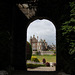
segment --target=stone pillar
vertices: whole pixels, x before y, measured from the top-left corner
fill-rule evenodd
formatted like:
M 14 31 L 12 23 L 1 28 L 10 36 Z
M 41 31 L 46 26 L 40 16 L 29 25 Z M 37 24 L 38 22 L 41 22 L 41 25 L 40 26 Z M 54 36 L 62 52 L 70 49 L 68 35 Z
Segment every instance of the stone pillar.
M 27 32 L 27 28 L 26 27 L 28 26 L 26 26 L 28 22 L 28 20 L 25 16 L 21 11 L 22 10 L 18 10 L 20 9 L 16 6 L 15 5 L 15 9 L 14 22 L 14 34 L 13 32 L 14 38 L 13 36 L 14 41 L 14 45 L 13 48 L 14 46 L 13 55 L 13 66 L 15 70 L 26 70 L 26 56 L 25 58 L 26 54 L 26 38 Z

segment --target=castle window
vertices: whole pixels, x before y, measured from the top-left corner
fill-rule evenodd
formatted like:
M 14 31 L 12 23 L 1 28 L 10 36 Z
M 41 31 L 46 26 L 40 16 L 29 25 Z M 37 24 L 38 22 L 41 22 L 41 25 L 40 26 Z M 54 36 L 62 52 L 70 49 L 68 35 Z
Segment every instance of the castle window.
M 33 45 L 34 46 L 35 46 L 34 42 Z
M 36 50 L 36 48 L 34 47 L 31 49 Z
M 39 42 L 37 45 L 39 46 Z
M 44 46 L 44 43 L 43 44 Z
M 40 48 L 43 49 L 43 47 Z
M 40 50 L 40 47 L 39 48 Z

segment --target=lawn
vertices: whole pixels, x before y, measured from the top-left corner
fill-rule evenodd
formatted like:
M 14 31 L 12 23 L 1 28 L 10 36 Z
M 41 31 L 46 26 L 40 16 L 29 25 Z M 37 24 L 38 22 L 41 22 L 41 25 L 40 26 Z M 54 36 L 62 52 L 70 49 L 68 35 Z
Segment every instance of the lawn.
M 56 55 L 33 55 L 36 56 L 40 61 L 41 63 L 44 57 L 46 60 L 46 62 L 56 62 Z

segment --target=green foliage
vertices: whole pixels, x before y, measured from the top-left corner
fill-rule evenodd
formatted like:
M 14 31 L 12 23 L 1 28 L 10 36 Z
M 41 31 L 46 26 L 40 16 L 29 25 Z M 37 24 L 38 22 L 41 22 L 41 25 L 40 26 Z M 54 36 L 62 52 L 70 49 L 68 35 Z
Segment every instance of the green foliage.
M 26 59 L 29 60 L 31 59 L 32 53 L 32 48 L 29 42 L 27 42 L 27 47 L 30 47 L 26 49 L 29 49 L 29 53 L 26 53 Z
M 36 56 L 32 56 L 31 59 L 31 61 L 38 62 L 40 62 Z
M 31 68 L 42 67 L 46 67 L 45 64 L 31 64 L 27 63 L 27 68 Z
M 70 16 L 70 20 L 65 22 L 65 23 L 63 23 L 62 30 L 63 32 L 62 32 L 62 36 L 64 38 L 64 45 L 63 45 L 66 48 L 63 50 L 65 54 L 63 55 L 64 56 L 64 62 L 66 66 L 65 66 L 65 70 L 66 70 L 71 73 L 72 71 L 74 71 L 75 68 L 74 68 L 74 62 L 73 61 L 75 61 L 75 59 L 74 59 L 75 57 L 74 57 L 74 54 L 75 54 L 75 36 L 74 35 L 75 35 L 75 1 L 72 2 L 70 2 L 70 7 L 71 7 L 70 15 L 69 16 Z M 66 62 L 66 61 L 68 61 Z M 69 59 L 68 59 L 69 58 Z M 73 68 L 72 68 L 73 67 Z M 67 69 L 68 69 L 68 70 Z
M 75 31 L 75 2 L 70 2 L 71 12 L 70 16 L 70 20 L 65 22 L 65 24 L 64 22 L 62 28 L 63 32 L 62 35 L 65 36 L 66 42 L 70 43 L 69 44 L 70 52 L 68 53 L 73 54 L 75 51 L 75 47 L 74 49 L 75 43 L 74 37 L 75 39 L 74 35 Z
M 48 51 L 55 51 L 51 49 L 51 50 Z
M 37 55 L 39 55 L 37 51 L 36 54 Z
M 56 55 L 56 51 L 55 50 L 53 55 Z
M 75 1 L 71 2 L 70 3 L 70 7 L 72 8 L 70 12 L 71 12 L 70 16 L 75 19 Z M 75 20 L 74 21 L 75 23 Z

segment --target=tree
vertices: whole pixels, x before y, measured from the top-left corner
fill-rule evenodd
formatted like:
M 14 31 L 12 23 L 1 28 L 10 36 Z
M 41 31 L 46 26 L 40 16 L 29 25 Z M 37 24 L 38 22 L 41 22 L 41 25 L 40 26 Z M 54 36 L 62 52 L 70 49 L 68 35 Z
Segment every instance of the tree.
M 27 42 L 26 54 L 26 59 L 29 60 L 31 59 L 32 53 L 32 48 L 29 42 Z
M 62 29 L 63 33 L 62 31 L 62 35 L 64 38 L 64 43 L 65 51 L 64 49 L 65 54 L 64 57 L 67 62 L 65 63 L 67 64 L 65 68 L 68 72 L 73 73 L 75 70 L 74 61 L 75 63 L 75 35 L 74 37 L 75 33 L 75 1 L 71 2 L 70 3 L 71 10 L 70 13 L 70 20 L 65 22 L 66 23 L 63 23 Z

